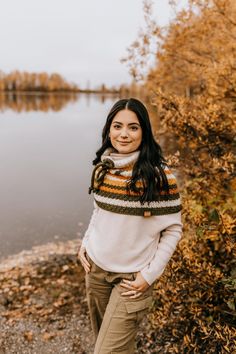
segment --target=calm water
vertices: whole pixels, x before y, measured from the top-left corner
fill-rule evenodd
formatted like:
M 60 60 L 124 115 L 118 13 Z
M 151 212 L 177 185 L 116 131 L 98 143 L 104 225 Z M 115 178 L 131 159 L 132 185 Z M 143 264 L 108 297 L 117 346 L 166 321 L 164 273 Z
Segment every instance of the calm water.
M 92 209 L 92 197 L 89 197 L 87 192 L 90 182 L 91 164 L 94 154 L 100 143 L 100 133 L 107 114 L 112 105 L 118 99 L 109 97 L 103 102 L 95 96 L 80 95 L 79 100 L 68 104 L 58 111 L 21 111 L 21 113 L 8 109 L 0 113 L 0 258 L 17 253 L 24 249 L 29 249 L 33 246 L 57 240 L 64 240 L 82 237 L 88 223 Z

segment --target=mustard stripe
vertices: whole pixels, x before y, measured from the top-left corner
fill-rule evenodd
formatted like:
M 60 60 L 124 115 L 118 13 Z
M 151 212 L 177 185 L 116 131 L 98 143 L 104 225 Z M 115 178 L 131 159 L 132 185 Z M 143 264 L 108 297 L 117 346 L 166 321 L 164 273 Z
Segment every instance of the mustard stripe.
M 105 175 L 104 182 L 105 183 L 107 184 L 122 185 L 120 186 L 124 185 L 124 187 L 129 180 L 127 177 L 118 175 L 113 175 L 109 173 Z M 170 179 L 168 179 L 168 182 L 169 186 L 176 186 L 176 179 L 174 178 Z M 137 182 L 136 184 L 141 187 L 142 186 L 142 182 Z
M 127 196 L 127 191 L 126 189 L 124 190 L 123 188 L 123 190 L 119 188 L 120 189 L 116 188 L 111 188 L 106 186 L 106 187 L 102 185 L 99 189 L 100 191 L 104 191 L 104 192 L 109 194 L 110 193 L 114 194 L 115 195 L 122 195 Z M 135 196 L 139 196 L 140 198 L 140 194 L 132 191 L 130 191 L 128 196 L 132 195 Z
M 102 190 L 100 189 L 99 191 L 95 192 L 94 196 L 96 200 L 98 195 L 98 198 L 102 198 L 104 203 L 109 203 L 109 199 L 117 202 L 118 203 L 124 201 L 125 204 L 128 205 L 133 202 L 139 202 L 140 204 L 140 195 L 136 193 L 136 194 L 133 193 L 129 195 L 123 193 L 119 191 L 111 192 L 106 190 Z M 156 203 L 156 208 L 157 204 L 157 203 L 164 202 L 171 202 L 180 198 L 179 193 L 174 193 L 176 194 L 168 195 L 160 195 L 160 201 L 156 200 L 158 199 L 152 201 L 152 203 Z

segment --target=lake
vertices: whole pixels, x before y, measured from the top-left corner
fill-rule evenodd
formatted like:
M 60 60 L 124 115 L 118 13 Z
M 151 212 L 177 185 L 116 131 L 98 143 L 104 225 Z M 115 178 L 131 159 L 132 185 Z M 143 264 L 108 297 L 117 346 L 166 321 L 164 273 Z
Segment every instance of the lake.
M 49 242 L 81 238 L 88 224 L 92 210 L 92 197 L 88 195 L 92 167 L 91 163 L 101 142 L 101 133 L 107 114 L 117 97 L 108 96 L 104 98 L 98 95 L 81 95 L 77 98 L 59 105 L 60 99 L 56 101 L 50 97 L 50 102 L 42 103 L 38 97 L 24 105 L 20 99 L 13 97 L 9 106 L 5 106 L 0 113 L 0 240 L 0 259 L 12 254 Z

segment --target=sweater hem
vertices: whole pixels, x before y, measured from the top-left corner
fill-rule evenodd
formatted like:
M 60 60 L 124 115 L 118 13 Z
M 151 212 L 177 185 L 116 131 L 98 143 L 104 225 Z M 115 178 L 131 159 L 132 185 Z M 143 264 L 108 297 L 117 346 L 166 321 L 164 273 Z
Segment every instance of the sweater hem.
M 115 268 L 107 268 L 102 264 L 98 261 L 97 260 L 90 251 L 88 247 L 86 247 L 86 251 L 89 257 L 98 267 L 107 272 L 116 273 L 129 273 L 140 272 L 140 269 L 146 267 L 149 263 L 145 264 L 147 265 L 142 265 L 142 267 L 140 268 L 132 268 L 131 270 L 127 270 Z M 88 246 L 87 244 L 86 246 Z

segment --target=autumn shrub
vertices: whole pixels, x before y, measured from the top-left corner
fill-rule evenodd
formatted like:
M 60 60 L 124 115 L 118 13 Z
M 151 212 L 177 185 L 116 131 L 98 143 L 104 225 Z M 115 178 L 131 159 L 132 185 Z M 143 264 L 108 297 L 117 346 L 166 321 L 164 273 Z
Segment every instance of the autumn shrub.
M 166 27 L 160 27 L 152 16 L 151 3 L 146 1 L 144 6 L 147 29 L 140 33 L 139 39 L 130 47 L 128 57 L 122 60 L 127 62 L 134 77 L 143 79 L 143 88 L 148 92 L 149 100 L 156 108 L 162 132 L 171 132 L 175 137 L 179 151 L 179 169 L 183 182 L 182 193 L 184 233 L 177 250 L 165 273 L 156 283 L 156 293 L 154 310 L 151 316 L 153 331 L 153 353 L 233 353 L 236 344 L 235 317 L 236 302 L 235 297 L 236 284 L 235 201 L 235 179 L 234 160 L 236 97 L 236 7 L 235 1 L 217 0 L 189 0 L 185 10 L 177 13 L 176 18 Z M 156 64 L 146 75 L 144 63 L 153 48 L 156 48 Z M 176 9 L 175 1 L 170 2 Z

